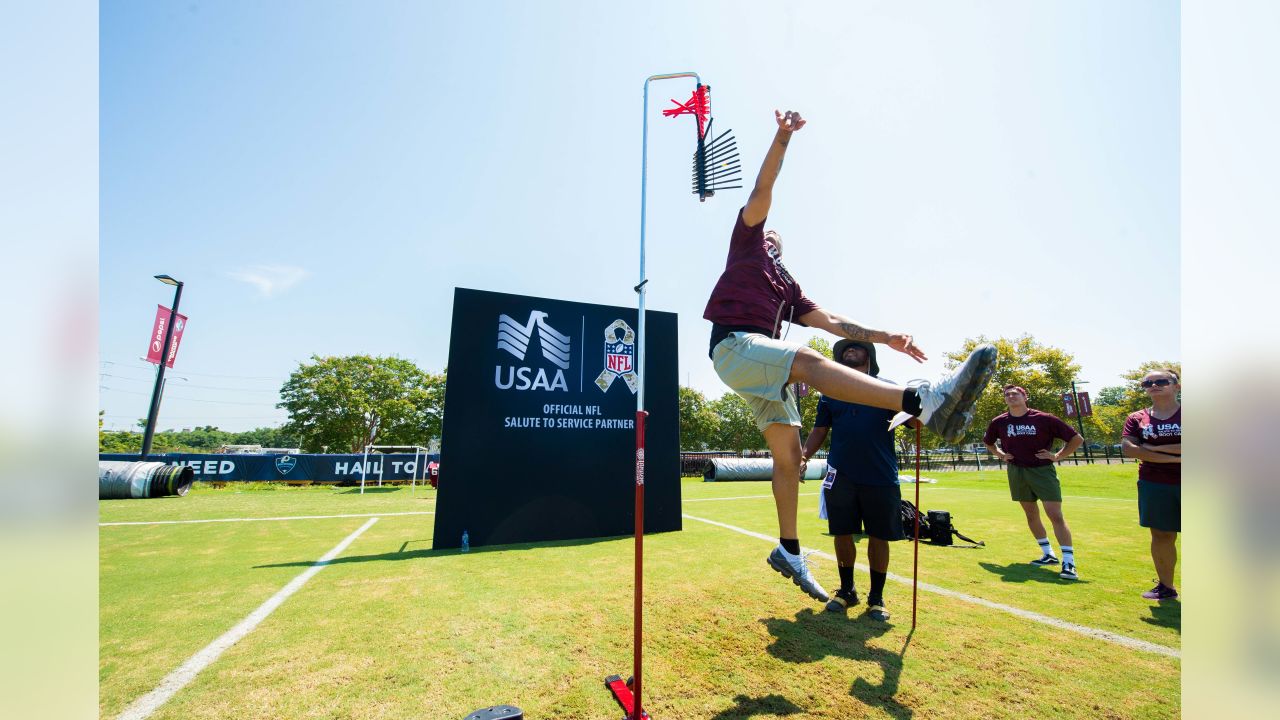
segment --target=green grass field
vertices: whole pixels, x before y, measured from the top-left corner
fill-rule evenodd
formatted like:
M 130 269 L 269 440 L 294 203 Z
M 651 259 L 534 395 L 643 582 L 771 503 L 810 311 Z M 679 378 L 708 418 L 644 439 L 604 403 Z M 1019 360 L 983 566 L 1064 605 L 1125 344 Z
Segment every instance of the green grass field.
M 893 625 L 831 615 L 763 563 L 771 542 L 705 520 L 775 538 L 776 520 L 768 482 L 707 483 L 683 479 L 684 530 L 646 537 L 645 707 L 656 720 L 703 718 L 1178 718 L 1180 605 L 1141 600 L 1153 576 L 1145 531 L 1136 524 L 1135 465 L 1059 468 L 1082 580 L 1060 581 L 1055 570 L 1028 565 L 1036 550 L 1017 505 L 1009 501 L 1002 471 L 933 474 L 939 483 L 922 485 L 922 508 L 951 510 L 956 528 L 988 545 L 981 549 L 920 546 L 920 580 L 955 593 L 1113 634 L 1105 638 L 1045 624 L 957 596 L 920 591 L 918 627 L 910 634 L 911 587 L 891 580 L 885 591 Z M 302 588 L 153 713 L 151 718 L 414 718 L 458 720 L 477 707 L 504 702 L 520 706 L 531 720 L 622 717 L 602 682 L 605 675 L 631 673 L 632 538 L 472 549 L 469 554 L 430 551 L 435 491 L 402 487 L 360 495 L 347 488 L 197 487 L 185 498 L 100 502 L 101 523 L 374 514 L 380 518 Z M 338 518 L 101 526 L 100 531 L 100 717 L 113 718 L 192 656 L 235 625 L 371 518 Z M 818 483 L 801 486 L 801 543 L 831 554 L 817 510 Z M 911 544 L 895 543 L 890 572 L 911 576 Z M 818 560 L 817 575 L 829 588 L 838 585 L 834 560 Z M 856 583 L 864 596 L 869 578 L 859 569 Z M 865 563 L 865 541 L 858 542 L 859 564 Z

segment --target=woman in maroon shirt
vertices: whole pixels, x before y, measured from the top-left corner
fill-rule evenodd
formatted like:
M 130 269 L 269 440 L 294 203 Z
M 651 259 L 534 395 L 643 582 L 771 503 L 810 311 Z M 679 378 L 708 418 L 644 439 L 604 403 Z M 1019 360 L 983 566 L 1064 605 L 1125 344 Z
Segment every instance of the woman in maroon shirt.
M 1141 526 L 1149 528 L 1151 536 L 1151 554 L 1158 578 L 1156 586 L 1143 594 L 1143 598 L 1162 601 L 1175 599 L 1179 596 L 1174 586 L 1174 572 L 1177 560 L 1176 540 L 1180 530 L 1181 443 L 1180 388 L 1178 377 L 1173 371 L 1161 369 L 1148 372 L 1140 382 L 1152 403 L 1152 407 L 1130 414 L 1125 423 L 1122 440 L 1122 454 L 1140 460 L 1138 486 L 1139 516 Z

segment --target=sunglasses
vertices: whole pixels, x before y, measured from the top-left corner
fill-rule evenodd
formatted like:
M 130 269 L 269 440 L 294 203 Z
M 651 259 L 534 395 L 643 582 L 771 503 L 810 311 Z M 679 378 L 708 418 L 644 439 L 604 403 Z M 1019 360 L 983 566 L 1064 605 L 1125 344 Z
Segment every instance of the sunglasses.
M 1172 380 L 1165 378 L 1159 378 L 1161 379 L 1149 380 L 1144 380 L 1140 383 L 1143 388 L 1160 387 L 1164 387 L 1173 384 Z

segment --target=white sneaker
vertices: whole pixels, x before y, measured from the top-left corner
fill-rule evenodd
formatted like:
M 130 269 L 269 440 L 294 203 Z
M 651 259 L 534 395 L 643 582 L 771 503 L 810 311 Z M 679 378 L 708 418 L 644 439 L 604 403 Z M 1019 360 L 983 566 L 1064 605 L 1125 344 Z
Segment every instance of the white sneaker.
M 767 564 L 785 577 L 789 578 L 798 586 L 814 599 L 825 602 L 829 599 L 828 593 L 822 587 L 813 577 L 804 556 L 794 555 L 788 552 L 780 544 L 773 549 L 767 559 Z

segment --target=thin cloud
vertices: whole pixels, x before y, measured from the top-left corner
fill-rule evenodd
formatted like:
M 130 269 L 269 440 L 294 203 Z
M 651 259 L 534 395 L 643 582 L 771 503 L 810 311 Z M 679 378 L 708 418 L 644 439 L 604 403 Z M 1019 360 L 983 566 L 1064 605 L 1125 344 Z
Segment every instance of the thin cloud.
M 308 271 L 300 267 L 282 266 L 253 265 L 228 273 L 231 278 L 244 282 L 256 288 L 262 297 L 268 298 L 286 291 L 299 283 L 309 275 Z

